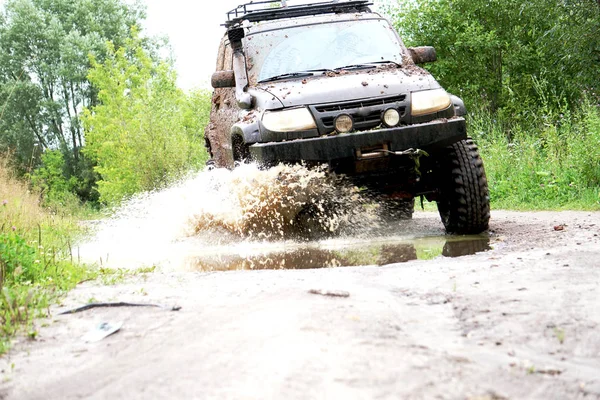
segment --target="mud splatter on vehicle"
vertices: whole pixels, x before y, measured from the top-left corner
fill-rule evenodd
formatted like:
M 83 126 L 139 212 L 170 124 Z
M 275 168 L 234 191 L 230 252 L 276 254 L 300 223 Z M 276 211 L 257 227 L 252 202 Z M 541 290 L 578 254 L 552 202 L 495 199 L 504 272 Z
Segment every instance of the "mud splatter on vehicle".
M 365 189 L 391 209 L 398 208 L 411 215 L 415 197 L 422 196 L 436 202 L 446 230 L 452 233 L 480 233 L 488 228 L 490 210 L 488 188 L 484 168 L 477 147 L 467 135 L 465 120 L 466 109 L 461 99 L 447 93 L 431 75 L 417 64 L 435 61 L 435 50 L 431 47 L 406 48 L 388 20 L 370 10 L 368 1 L 324 2 L 292 6 L 275 2 L 245 3 L 229 12 L 225 24 L 227 31 L 221 42 L 213 84 L 215 89 L 210 123 L 206 131 L 206 143 L 215 166 L 229 168 L 246 161 L 255 161 L 267 168 L 280 163 L 315 165 L 327 164 L 330 171 L 347 176 L 357 186 Z

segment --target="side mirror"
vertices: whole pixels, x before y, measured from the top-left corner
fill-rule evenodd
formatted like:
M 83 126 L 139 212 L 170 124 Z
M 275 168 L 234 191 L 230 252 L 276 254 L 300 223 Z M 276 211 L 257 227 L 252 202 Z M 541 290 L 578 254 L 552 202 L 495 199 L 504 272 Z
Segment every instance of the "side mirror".
M 435 48 L 431 46 L 422 46 L 418 47 L 412 47 L 408 48 L 410 54 L 415 64 L 422 64 L 436 61 L 437 57 Z
M 211 80 L 211 86 L 214 88 L 231 88 L 236 86 L 235 76 L 233 70 L 226 70 L 220 71 L 213 73 Z

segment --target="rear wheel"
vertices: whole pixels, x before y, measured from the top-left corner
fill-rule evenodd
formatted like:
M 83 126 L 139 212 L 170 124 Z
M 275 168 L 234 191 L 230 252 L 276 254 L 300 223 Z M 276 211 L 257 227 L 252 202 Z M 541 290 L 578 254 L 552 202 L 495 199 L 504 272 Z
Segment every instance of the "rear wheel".
M 487 181 L 482 160 L 477 147 L 471 139 L 467 139 L 458 142 L 446 148 L 440 159 L 440 168 L 438 176 L 439 182 L 439 195 L 437 200 L 438 210 L 447 233 L 470 234 L 480 233 L 488 229 L 490 215 L 489 196 Z

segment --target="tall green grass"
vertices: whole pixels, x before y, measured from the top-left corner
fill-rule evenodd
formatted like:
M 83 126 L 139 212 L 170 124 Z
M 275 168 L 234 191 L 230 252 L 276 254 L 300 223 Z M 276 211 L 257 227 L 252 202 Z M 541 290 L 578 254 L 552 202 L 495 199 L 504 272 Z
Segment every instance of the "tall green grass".
M 10 340 L 20 329 L 25 329 L 30 337 L 35 337 L 36 331 L 33 325 L 34 318 L 48 315 L 48 307 L 51 302 L 81 281 L 91 277 L 91 273 L 78 262 L 72 250 L 73 238 L 80 230 L 75 219 L 66 215 L 48 211 L 41 207 L 39 193 L 31 191 L 28 185 L 13 176 L 5 158 L 0 158 L 0 347 L 0 354 L 6 351 L 10 344 Z
M 600 111 L 598 106 L 586 100 L 576 112 L 572 112 L 565 106 L 561 107 L 561 111 L 552 111 L 551 107 L 542 107 L 540 112 L 529 119 L 515 122 L 506 117 L 482 111 L 475 113 L 469 117 L 469 131 L 479 145 L 484 162 L 489 183 L 492 208 L 531 210 L 552 209 L 569 209 L 600 210 Z

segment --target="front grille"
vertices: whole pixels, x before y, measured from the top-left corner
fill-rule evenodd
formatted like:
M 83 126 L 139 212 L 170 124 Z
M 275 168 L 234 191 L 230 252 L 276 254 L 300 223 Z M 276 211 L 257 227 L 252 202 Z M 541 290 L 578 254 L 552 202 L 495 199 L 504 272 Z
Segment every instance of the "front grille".
M 407 95 L 403 94 L 391 97 L 374 98 L 355 100 L 347 102 L 322 104 L 310 106 L 319 131 L 321 135 L 330 133 L 334 131 L 334 121 L 337 116 L 341 114 L 346 114 L 351 115 L 354 121 L 355 130 L 366 130 L 374 128 L 381 124 L 381 116 L 384 111 L 390 108 L 394 108 L 399 111 L 401 118 L 400 124 L 408 124 L 410 116 L 407 112 L 408 108 L 408 104 Z
M 381 122 L 381 114 L 384 110 L 377 110 L 374 112 L 372 112 L 367 115 L 356 115 L 350 114 L 353 118 L 355 124 L 363 124 L 363 123 L 379 125 Z M 323 117 L 321 120 L 324 126 L 328 128 L 334 128 L 334 123 L 335 117 L 331 116 Z M 397 108 L 402 118 L 405 112 L 405 107 Z M 386 109 L 390 107 L 386 107 Z
M 321 113 L 325 112 L 340 111 L 364 107 L 381 106 L 398 102 L 404 102 L 406 98 L 406 95 L 401 95 L 392 97 L 384 98 L 368 99 L 344 103 L 328 104 L 315 106 L 316 110 Z

